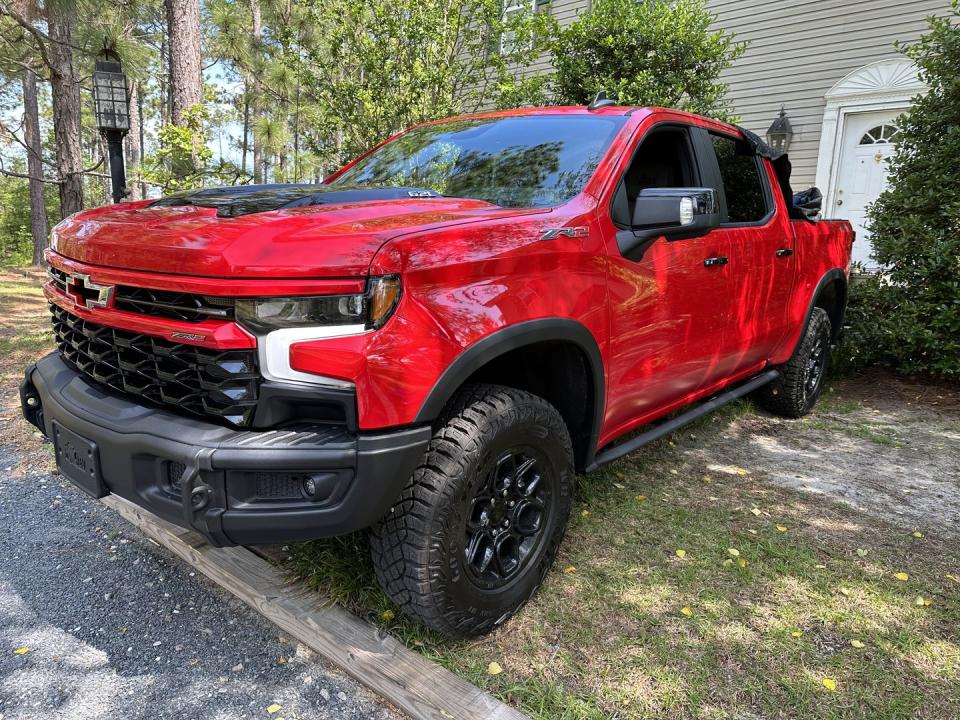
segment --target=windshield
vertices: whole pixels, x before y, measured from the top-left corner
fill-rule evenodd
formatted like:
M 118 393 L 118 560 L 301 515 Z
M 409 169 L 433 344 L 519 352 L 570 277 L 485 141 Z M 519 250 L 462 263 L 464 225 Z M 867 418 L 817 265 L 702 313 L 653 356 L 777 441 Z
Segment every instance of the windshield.
M 401 186 L 430 189 L 443 196 L 480 199 L 504 207 L 548 207 L 562 204 L 580 192 L 611 142 L 626 120 L 624 116 L 549 115 L 500 118 L 468 119 L 415 128 L 382 146 L 332 181 L 330 185 L 371 186 Z

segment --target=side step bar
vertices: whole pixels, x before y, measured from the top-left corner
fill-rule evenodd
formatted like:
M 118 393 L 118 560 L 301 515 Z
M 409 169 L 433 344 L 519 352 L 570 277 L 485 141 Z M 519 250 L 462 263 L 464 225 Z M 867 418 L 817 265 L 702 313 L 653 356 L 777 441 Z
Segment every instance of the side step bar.
M 620 444 L 607 448 L 598 454 L 591 465 L 585 469 L 587 473 L 592 472 L 602 466 L 618 459 L 662 437 L 732 401 L 744 396 L 757 389 L 779 378 L 781 373 L 777 370 L 769 370 L 688 410 L 683 413 L 648 430 Z

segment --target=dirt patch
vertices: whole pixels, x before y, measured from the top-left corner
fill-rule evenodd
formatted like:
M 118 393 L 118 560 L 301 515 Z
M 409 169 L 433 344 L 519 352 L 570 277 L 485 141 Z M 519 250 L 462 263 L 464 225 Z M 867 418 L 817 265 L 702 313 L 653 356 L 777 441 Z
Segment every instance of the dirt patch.
M 953 387 L 921 384 L 882 373 L 874 373 L 867 376 L 835 381 L 811 416 L 800 421 L 786 420 L 757 412 L 740 416 L 702 446 L 684 451 L 690 460 L 703 463 L 713 472 L 732 473 L 741 468 L 781 486 L 842 501 L 860 510 L 910 530 L 935 528 L 954 537 L 960 536 L 960 391 Z

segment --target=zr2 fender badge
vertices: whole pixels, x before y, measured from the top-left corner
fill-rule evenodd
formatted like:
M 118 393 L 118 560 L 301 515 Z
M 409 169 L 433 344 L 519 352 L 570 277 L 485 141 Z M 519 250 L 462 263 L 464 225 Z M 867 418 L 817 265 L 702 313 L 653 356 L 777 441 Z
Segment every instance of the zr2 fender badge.
M 555 228 L 546 230 L 540 237 L 541 240 L 552 240 L 560 237 L 575 238 L 583 238 L 589 236 L 589 231 L 587 227 L 583 226 Z
M 206 340 L 207 336 L 202 334 L 187 333 L 179 332 L 171 332 L 170 334 L 171 338 L 175 339 L 199 342 Z

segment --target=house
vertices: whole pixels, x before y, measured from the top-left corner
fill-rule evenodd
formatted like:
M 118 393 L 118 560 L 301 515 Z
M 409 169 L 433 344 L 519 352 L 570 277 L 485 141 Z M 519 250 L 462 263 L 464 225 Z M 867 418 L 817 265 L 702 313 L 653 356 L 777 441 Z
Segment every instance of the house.
M 804 4 L 777 0 L 707 0 L 708 9 L 716 16 L 715 27 L 735 33 L 738 39 L 750 43 L 745 53 L 723 74 L 734 109 L 743 126 L 764 137 L 782 110 L 792 132 L 787 149 L 793 165 L 793 187 L 800 190 L 816 184 L 824 195 L 824 216 L 850 220 L 857 233 L 853 260 L 870 267 L 869 233 L 863 228 L 865 209 L 886 186 L 886 162 L 896 144 L 896 119 L 923 88 L 914 65 L 897 51 L 894 42 L 914 43 L 927 28 L 927 16 L 948 13 L 949 0 L 813 0 Z M 589 9 L 589 0 L 526 0 L 538 12 L 550 11 L 562 25 Z M 508 12 L 524 6 L 524 0 L 508 0 Z M 536 69 L 548 71 L 546 62 Z

